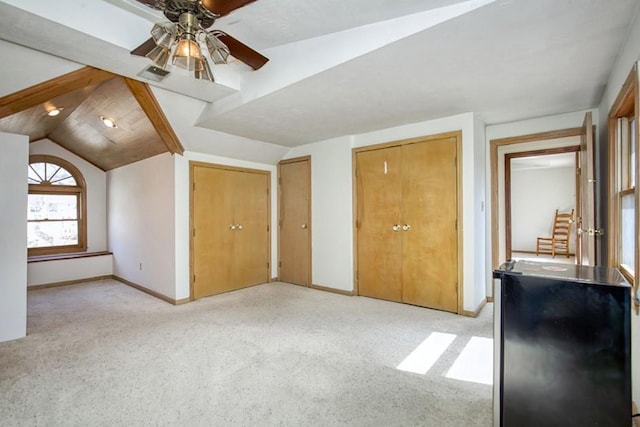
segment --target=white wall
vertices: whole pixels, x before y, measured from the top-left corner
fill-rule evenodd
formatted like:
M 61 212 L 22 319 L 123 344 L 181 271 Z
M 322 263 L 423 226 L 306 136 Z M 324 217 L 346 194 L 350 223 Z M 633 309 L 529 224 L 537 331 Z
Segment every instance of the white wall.
M 190 272 L 189 255 L 190 251 L 189 240 L 189 209 L 190 205 L 189 170 L 189 162 L 194 161 L 269 171 L 271 175 L 271 233 L 272 237 L 271 252 L 271 277 L 277 277 L 277 171 L 276 166 L 272 165 L 232 159 L 186 151 L 183 156 L 173 156 L 173 166 L 175 173 L 175 180 L 172 184 L 172 188 L 175 195 L 174 220 L 173 228 L 175 232 L 175 246 L 173 246 L 175 262 L 175 273 L 173 277 L 175 284 L 175 299 L 188 298 L 190 293 L 190 283 L 189 276 Z
M 558 130 L 581 127 L 583 123 L 586 112 L 592 112 L 594 124 L 598 123 L 599 113 L 597 109 L 582 110 L 561 114 L 530 119 L 521 121 L 486 126 L 487 150 L 488 154 L 489 144 L 491 140 Z M 487 158 L 488 162 L 491 159 Z
M 312 209 L 313 232 L 312 237 L 313 259 L 313 280 L 314 284 L 350 291 L 354 289 L 353 258 L 353 235 L 352 148 L 405 139 L 454 131 L 462 131 L 462 183 L 463 217 L 461 222 L 463 234 L 463 310 L 474 311 L 485 297 L 483 282 L 485 270 L 476 271 L 477 257 L 482 257 L 482 251 L 477 251 L 476 246 L 483 247 L 482 241 L 475 242 L 482 234 L 482 230 L 476 230 L 476 222 L 484 223 L 483 213 L 481 209 L 482 193 L 476 195 L 476 168 L 480 168 L 480 186 L 484 187 L 483 153 L 476 156 L 476 148 L 484 148 L 480 142 L 477 147 L 474 141 L 477 128 L 482 127 L 481 122 L 476 123 L 472 112 L 460 115 L 418 123 L 301 146 L 291 149 L 284 158 L 311 155 L 313 204 Z
M 112 254 L 72 259 L 65 259 L 35 262 L 29 262 L 27 268 L 28 286 L 32 286 L 72 281 L 111 275 L 113 263 Z
M 42 154 L 49 155 L 61 158 L 68 161 L 78 168 L 85 180 L 87 189 L 87 252 L 98 252 L 107 250 L 107 221 L 106 198 L 106 173 L 95 166 L 47 139 L 43 139 L 29 144 L 29 155 Z
M 606 88 L 599 106 L 600 116 L 600 137 L 602 141 L 607 141 L 608 124 L 607 119 L 610 110 L 622 86 L 633 66 L 640 58 L 640 17 L 637 13 L 630 30 L 626 45 L 620 53 L 609 77 Z M 631 322 L 632 326 L 632 387 L 633 399 L 640 405 L 640 315 L 633 311 Z M 602 143 L 600 147 L 600 160 L 598 167 L 602 173 L 596 176 L 601 178 L 602 187 L 601 191 L 605 194 L 606 179 L 602 179 L 607 176 L 607 157 L 606 144 Z M 606 201 L 603 197 L 600 202 L 602 215 L 606 215 Z
M 112 170 L 107 173 L 108 249 L 113 252 L 113 274 L 127 280 L 173 299 L 176 297 L 175 272 L 176 268 L 175 247 L 174 161 L 170 154 L 166 153 Z
M 474 188 L 473 192 L 474 196 L 474 248 L 473 250 L 475 262 L 474 266 L 475 270 L 475 281 L 474 279 L 476 301 L 487 296 L 486 289 L 486 284 L 491 276 L 491 271 L 486 268 L 486 253 L 485 249 L 487 237 L 486 220 L 486 194 L 485 190 L 486 156 L 486 152 L 485 123 L 478 116 L 474 116 Z
M 575 208 L 576 172 L 575 167 L 557 167 L 539 169 L 511 170 L 511 209 L 512 251 L 536 251 L 537 237 L 551 237 L 555 210 L 557 209 L 561 212 L 568 212 Z M 571 253 L 575 253 L 575 225 L 570 236 L 569 248 Z
M 0 197 L 2 201 L 2 207 L 0 211 L 0 222 L 3 228 L 0 240 L 0 342 L 20 338 L 26 336 L 26 321 L 27 257 L 27 250 L 26 246 L 27 238 L 27 199 L 28 189 L 26 175 L 28 163 L 28 140 L 27 136 L 0 133 Z

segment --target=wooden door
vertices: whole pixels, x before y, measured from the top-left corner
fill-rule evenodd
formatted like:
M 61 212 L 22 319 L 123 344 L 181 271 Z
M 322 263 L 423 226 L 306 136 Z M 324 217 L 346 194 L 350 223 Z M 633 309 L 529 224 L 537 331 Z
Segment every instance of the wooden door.
M 402 243 L 403 301 L 412 304 L 454 312 L 458 312 L 458 240 L 457 225 L 458 199 L 457 142 L 455 138 L 442 138 L 403 146 L 402 203 Z
M 577 250 L 576 262 L 580 265 L 595 265 L 595 235 L 596 231 L 595 218 L 595 185 L 594 144 L 592 119 L 592 115 L 589 111 L 585 116 L 581 138 L 580 161 L 580 202 L 578 216 L 577 214 L 578 222 L 577 231 L 579 243 Z
M 356 221 L 357 235 L 357 279 L 359 295 L 402 302 L 402 233 L 401 229 L 402 169 L 402 147 L 393 147 L 360 152 L 356 153 L 357 205 L 357 215 Z
M 311 187 L 310 158 L 295 159 L 284 161 L 279 164 L 279 280 L 290 283 L 307 286 L 311 285 Z
M 192 166 L 192 246 L 193 298 L 195 299 L 227 291 L 233 288 L 234 284 L 232 264 L 233 260 L 233 251 L 234 233 L 230 228 L 233 218 L 233 190 L 235 186 L 234 174 L 226 170 L 204 166 Z
M 234 237 L 233 255 L 234 285 L 235 289 L 268 282 L 270 277 L 269 254 L 269 173 L 236 171 L 234 179 L 235 188 L 233 192 L 234 208 L 233 223 L 236 227 L 233 231 Z

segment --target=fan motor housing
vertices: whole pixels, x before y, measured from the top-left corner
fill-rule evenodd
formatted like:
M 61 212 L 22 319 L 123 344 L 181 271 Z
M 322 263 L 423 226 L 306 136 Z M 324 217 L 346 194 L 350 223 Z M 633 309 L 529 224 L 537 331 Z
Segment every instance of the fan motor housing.
M 180 22 L 180 16 L 187 12 L 194 15 L 198 19 L 200 26 L 204 29 L 211 27 L 219 16 L 213 13 L 203 6 L 200 0 L 169 0 L 165 2 L 165 6 L 163 12 L 166 18 L 173 22 Z

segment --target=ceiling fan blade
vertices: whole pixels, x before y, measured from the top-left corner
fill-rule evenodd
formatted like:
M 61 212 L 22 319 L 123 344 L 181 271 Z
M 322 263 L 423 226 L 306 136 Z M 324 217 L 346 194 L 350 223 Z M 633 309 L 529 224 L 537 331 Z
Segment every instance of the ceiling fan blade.
M 241 42 L 225 33 L 218 31 L 216 37 L 229 48 L 230 54 L 237 59 L 243 62 L 251 67 L 255 70 L 259 69 L 269 61 L 269 59 L 259 53 Z
M 153 38 L 150 38 L 147 40 L 139 46 L 130 52 L 133 55 L 141 56 L 145 56 L 152 50 L 156 47 L 156 44 Z
M 215 14 L 222 16 L 226 15 L 235 10 L 257 0 L 201 0 L 202 5 L 207 9 Z

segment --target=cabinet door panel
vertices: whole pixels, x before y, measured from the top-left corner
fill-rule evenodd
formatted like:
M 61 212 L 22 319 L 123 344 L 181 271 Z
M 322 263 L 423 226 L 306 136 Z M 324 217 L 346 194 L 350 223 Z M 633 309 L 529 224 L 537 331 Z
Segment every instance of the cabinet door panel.
M 401 216 L 401 147 L 392 147 L 377 150 L 358 152 L 356 156 L 357 170 L 357 221 L 358 291 L 360 295 L 395 301 L 402 301 L 402 231 L 393 231 L 394 224 L 400 226 Z
M 234 233 L 229 229 L 233 216 L 233 192 L 234 184 L 233 175 L 224 170 L 208 167 L 197 167 L 193 167 L 193 181 L 195 185 L 193 192 L 193 225 L 195 233 L 192 239 L 193 245 L 193 272 L 195 277 L 193 297 L 198 298 L 224 292 L 233 288 L 233 275 L 232 266 Z
M 234 205 L 234 223 L 241 226 L 234 231 L 235 237 L 233 255 L 236 288 L 268 282 L 270 277 L 268 265 L 269 261 L 269 237 L 268 222 L 269 214 L 268 175 L 263 173 L 241 172 L 235 172 Z
M 411 228 L 402 232 L 403 244 L 402 251 L 403 273 L 403 301 L 412 304 L 449 311 L 457 312 L 458 244 L 456 225 L 457 215 L 457 189 L 456 138 L 445 138 L 403 146 L 402 205 L 403 224 Z

